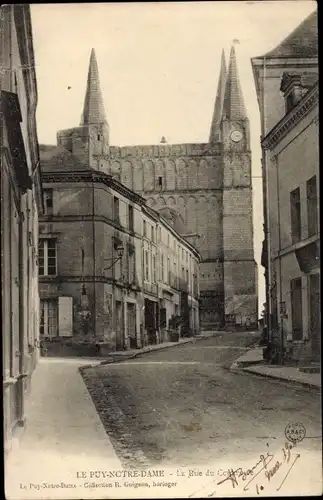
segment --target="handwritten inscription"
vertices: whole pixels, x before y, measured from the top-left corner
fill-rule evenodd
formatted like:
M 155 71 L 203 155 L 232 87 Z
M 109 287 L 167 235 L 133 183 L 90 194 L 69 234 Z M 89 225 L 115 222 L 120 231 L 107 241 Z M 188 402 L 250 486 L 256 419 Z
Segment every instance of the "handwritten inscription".
M 269 483 L 273 484 L 276 480 L 276 491 L 279 491 L 285 482 L 296 462 L 300 457 L 300 453 L 292 454 L 291 451 L 295 446 L 289 443 L 285 443 L 285 445 L 281 450 L 280 456 L 278 457 L 268 452 L 266 455 L 262 454 L 259 456 L 259 460 L 250 468 L 245 470 L 241 468 L 232 469 L 228 469 L 226 477 L 218 482 L 217 485 L 221 485 L 228 482 L 235 488 L 243 485 L 243 491 L 249 491 L 250 487 L 254 486 L 257 494 L 260 494 L 265 488 L 264 484 L 259 485 L 258 483 L 263 476 L 267 479 L 267 484 Z M 281 471 L 284 475 L 282 476 L 279 474 Z M 266 485 L 266 481 L 260 481 Z

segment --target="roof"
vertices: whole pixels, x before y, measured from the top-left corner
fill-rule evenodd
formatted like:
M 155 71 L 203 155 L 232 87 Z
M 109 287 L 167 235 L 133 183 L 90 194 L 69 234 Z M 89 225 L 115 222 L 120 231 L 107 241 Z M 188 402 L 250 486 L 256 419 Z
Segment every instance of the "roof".
M 235 49 L 233 45 L 230 54 L 230 58 L 225 90 L 222 113 L 222 117 L 225 119 L 234 120 L 245 120 L 247 117 L 242 91 L 239 78 L 236 58 Z
M 227 72 L 224 49 L 221 56 L 221 66 L 216 96 L 214 109 L 211 126 L 209 142 L 216 141 L 220 122 L 221 122 L 223 105 L 225 90 Z
M 98 66 L 94 49 L 92 49 L 91 54 L 88 73 L 87 86 L 86 91 L 83 111 L 80 125 L 84 125 L 97 124 L 107 123 L 106 117 L 100 85 Z
M 170 209 L 172 208 L 166 207 L 162 207 L 161 209 L 157 210 L 156 210 L 168 223 L 179 235 L 185 234 L 185 225 L 182 216 L 175 210 Z
M 298 58 L 310 58 L 318 56 L 318 28 L 317 11 L 314 11 L 290 34 L 275 48 L 262 56 L 260 57 L 273 58 L 285 58 L 289 57 Z

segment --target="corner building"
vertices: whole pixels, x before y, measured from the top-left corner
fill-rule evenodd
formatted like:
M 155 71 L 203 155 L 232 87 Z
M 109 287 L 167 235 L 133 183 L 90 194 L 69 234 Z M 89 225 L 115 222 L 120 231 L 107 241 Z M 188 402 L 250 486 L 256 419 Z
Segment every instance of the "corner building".
M 310 15 L 276 47 L 267 54 L 252 58 L 252 64 L 261 116 L 262 132 L 265 232 L 262 263 L 265 268 L 268 310 L 267 322 L 272 343 L 276 345 L 282 357 L 301 363 L 316 362 L 320 360 L 321 341 L 320 298 L 320 251 L 319 142 L 318 121 L 319 111 L 318 64 L 318 36 L 317 11 Z M 274 331 L 278 332 L 278 339 L 273 337 Z
M 103 354 L 108 351 L 139 347 L 168 340 L 169 321 L 173 315 L 182 317 L 181 335 L 199 329 L 199 308 L 198 269 L 200 257 L 197 251 L 176 232 L 161 216 L 146 205 L 145 200 L 108 175 L 78 164 L 78 160 L 68 151 L 56 146 L 41 146 L 45 204 L 45 215 L 41 217 L 39 231 L 39 273 L 41 308 L 40 333 L 43 348 L 50 355 L 79 354 Z

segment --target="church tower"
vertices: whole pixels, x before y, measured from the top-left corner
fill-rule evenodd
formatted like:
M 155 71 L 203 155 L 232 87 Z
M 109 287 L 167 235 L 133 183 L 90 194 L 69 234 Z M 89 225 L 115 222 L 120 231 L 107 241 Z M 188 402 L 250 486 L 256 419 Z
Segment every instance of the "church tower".
M 248 322 L 254 322 L 257 309 L 257 270 L 254 258 L 253 241 L 253 211 L 251 160 L 249 122 L 247 115 L 239 79 L 235 50 L 233 45 L 230 54 L 230 59 L 223 100 L 222 117 L 220 128 L 222 148 L 223 182 L 223 273 L 225 322 L 227 327 L 231 321 L 236 324 Z
M 222 117 L 222 113 L 224 100 L 225 88 L 226 84 L 227 72 L 225 56 L 224 49 L 221 56 L 221 66 L 218 84 L 216 97 L 209 138 L 209 143 L 217 143 L 220 139 L 220 128 Z
M 249 125 L 239 81 L 235 51 L 232 47 L 228 68 L 222 51 L 221 66 L 209 138 L 206 143 L 190 143 L 170 144 L 164 142 L 147 145 L 109 146 L 109 125 L 106 117 L 100 85 L 98 67 L 94 49 L 91 54 L 82 116 L 79 127 L 58 132 L 58 145 L 69 150 L 75 162 L 109 174 L 146 199 L 147 205 L 158 212 L 185 238 L 197 248 L 201 256 L 199 271 L 201 324 L 205 328 L 232 328 L 246 323 L 257 324 L 257 312 L 256 268 L 253 251 L 251 161 Z M 190 262 L 182 255 L 177 254 L 175 249 L 169 271 L 179 278 L 184 272 L 189 272 Z
M 106 156 L 108 152 L 109 142 L 109 125 L 106 116 L 100 84 L 98 66 L 95 51 L 96 50 L 92 49 L 90 59 L 85 96 L 83 110 L 79 127 L 75 127 L 67 130 L 59 131 L 57 135 L 57 143 L 68 150 L 81 161 L 87 163 L 89 167 L 99 170 L 106 170 Z

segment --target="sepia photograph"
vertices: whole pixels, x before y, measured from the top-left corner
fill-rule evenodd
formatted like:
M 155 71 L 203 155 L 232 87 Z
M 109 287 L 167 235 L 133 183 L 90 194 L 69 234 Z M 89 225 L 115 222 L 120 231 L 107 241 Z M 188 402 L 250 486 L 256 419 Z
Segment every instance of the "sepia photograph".
M 317 2 L 310 0 L 220 1 L 3 4 L 0 8 L 0 45 L 1 247 L 4 495 L 7 500 L 72 500 L 319 496 L 323 494 L 322 467 L 319 146 L 318 23 Z

